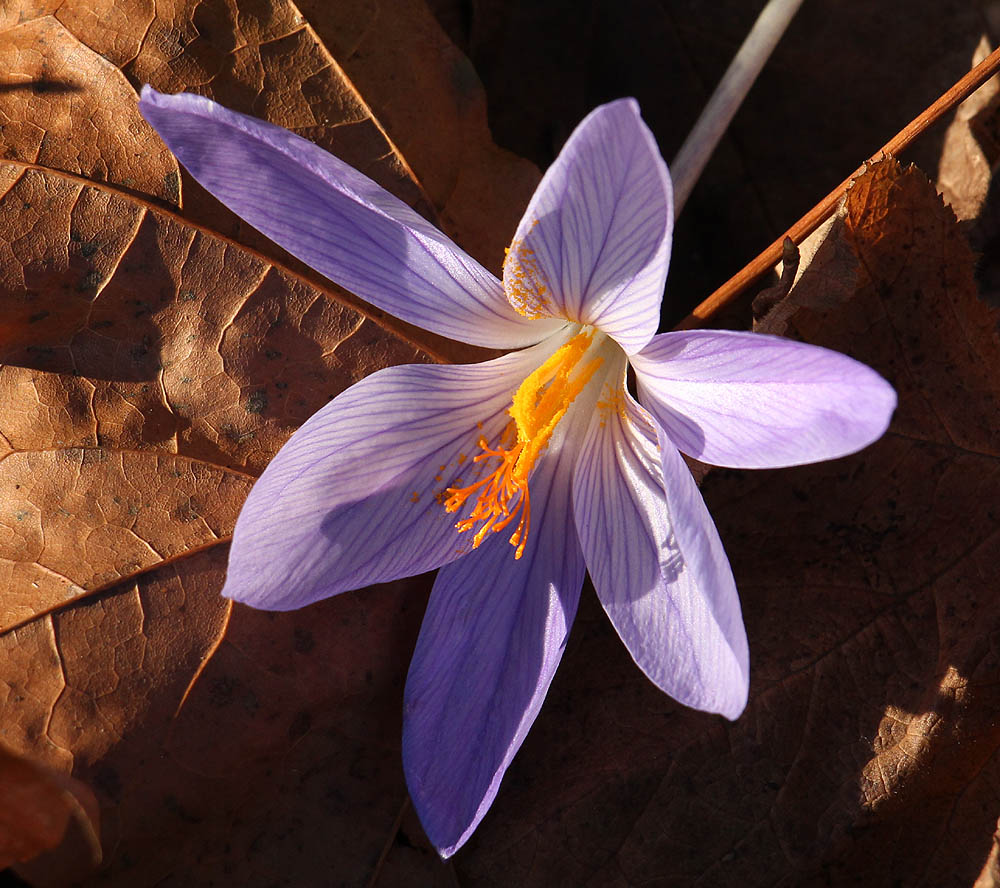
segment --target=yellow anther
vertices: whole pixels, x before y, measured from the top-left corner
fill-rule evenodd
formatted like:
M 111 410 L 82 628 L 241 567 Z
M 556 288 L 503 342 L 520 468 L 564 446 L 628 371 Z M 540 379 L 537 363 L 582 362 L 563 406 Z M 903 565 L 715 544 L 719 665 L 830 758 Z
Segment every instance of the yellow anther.
M 538 457 L 547 446 L 556 428 L 577 396 L 581 393 L 602 362 L 599 356 L 580 364 L 593 339 L 594 332 L 580 333 L 560 348 L 524 380 L 515 393 L 508 411 L 511 419 L 503 431 L 495 448 L 483 436 L 477 444 L 483 452 L 473 458 L 476 463 L 496 457 L 500 462 L 491 473 L 474 484 L 463 488 L 453 487 L 446 490 L 445 509 L 450 512 L 458 511 L 474 492 L 479 494 L 470 516 L 455 525 L 463 533 L 482 523 L 473 538 L 473 548 L 477 548 L 489 533 L 501 531 L 520 514 L 519 522 L 509 541 L 515 548 L 515 559 L 522 557 L 530 525 L 530 504 L 528 480 Z M 518 500 L 511 509 L 515 495 Z

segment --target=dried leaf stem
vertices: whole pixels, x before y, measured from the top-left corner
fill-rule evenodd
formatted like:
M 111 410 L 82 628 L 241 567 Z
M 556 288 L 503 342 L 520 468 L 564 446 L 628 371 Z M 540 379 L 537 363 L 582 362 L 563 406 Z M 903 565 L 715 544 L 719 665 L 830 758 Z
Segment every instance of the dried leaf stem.
M 803 0 L 769 0 L 754 24 L 670 166 L 674 195 L 674 210 L 675 218 L 679 215 L 701 173 L 743 101 Z
M 831 214 L 854 178 L 861 173 L 865 165 L 884 155 L 897 155 L 951 109 L 974 92 L 1000 69 L 1000 49 L 997 49 L 967 74 L 899 132 L 846 178 L 799 220 L 735 275 L 716 290 L 675 326 L 675 330 L 693 329 L 702 326 L 712 315 L 730 302 L 761 276 L 776 265 L 782 254 L 782 244 L 787 236 L 797 245 L 821 225 Z

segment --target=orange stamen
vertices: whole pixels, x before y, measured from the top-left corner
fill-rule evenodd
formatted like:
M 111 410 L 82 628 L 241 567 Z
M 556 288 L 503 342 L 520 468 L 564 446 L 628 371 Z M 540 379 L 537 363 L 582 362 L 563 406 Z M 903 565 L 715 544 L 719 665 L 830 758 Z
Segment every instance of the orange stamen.
M 578 367 L 593 341 L 594 332 L 580 333 L 560 348 L 524 380 L 515 393 L 508 412 L 512 419 L 505 428 L 496 447 L 491 447 L 485 437 L 480 437 L 478 444 L 482 451 L 472 461 L 477 463 L 496 457 L 500 464 L 488 475 L 470 486 L 447 488 L 444 505 L 448 512 L 457 511 L 475 492 L 478 496 L 471 515 L 454 525 L 459 532 L 466 532 L 482 522 L 473 539 L 473 548 L 477 548 L 490 533 L 502 531 L 520 514 L 517 526 L 509 541 L 515 548 L 515 559 L 523 555 L 530 526 L 530 503 L 528 479 L 539 456 L 547 446 L 557 426 L 575 399 L 583 390 L 602 362 L 601 357 L 595 357 Z M 516 495 L 517 503 L 510 508 Z

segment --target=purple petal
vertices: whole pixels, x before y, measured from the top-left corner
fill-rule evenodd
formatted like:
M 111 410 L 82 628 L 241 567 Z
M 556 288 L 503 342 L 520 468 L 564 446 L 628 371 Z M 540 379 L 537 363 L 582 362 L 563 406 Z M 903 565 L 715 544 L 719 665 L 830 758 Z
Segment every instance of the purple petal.
M 549 342 L 478 365 L 413 365 L 384 369 L 355 384 L 308 420 L 279 451 L 252 489 L 236 524 L 224 595 L 256 607 L 274 610 L 294 609 L 340 592 L 425 571 L 453 560 L 468 547 L 454 525 L 473 508 L 472 500 L 460 511 L 449 514 L 437 499 L 447 486 L 473 483 L 486 465 L 473 463 L 481 435 L 494 442 L 510 419 L 506 412 L 517 385 L 560 344 Z
M 577 127 L 535 193 L 518 228 L 504 268 L 504 285 L 513 303 L 536 315 L 557 315 L 584 324 L 593 324 L 618 341 L 628 355 L 639 351 L 656 331 L 669 258 L 673 218 L 671 186 L 668 173 L 653 137 L 641 119 L 636 101 L 627 98 L 597 108 Z
M 410 667 L 405 693 L 403 741 L 403 762 L 411 797 L 428 837 L 445 858 L 465 843 L 492 803 L 504 773 L 536 717 L 559 661 L 574 617 L 585 570 L 572 519 L 570 501 L 571 454 L 564 450 L 544 458 L 531 479 L 531 528 L 522 558 L 516 561 L 506 533 L 495 534 L 465 558 L 442 569 L 435 583 Z
M 712 464 L 743 468 L 768 468 L 804 464 L 838 457 L 858 451 L 879 438 L 886 430 L 897 402 L 893 388 L 872 369 L 840 353 L 779 337 L 732 331 L 686 331 L 658 334 L 632 362 L 637 374 L 640 400 L 649 409 L 674 445 L 689 455 Z
M 749 666 L 748 647 L 733 576 L 716 529 L 692 477 L 677 450 L 666 440 L 658 441 L 652 418 L 626 394 L 619 409 L 604 408 L 592 419 L 574 478 L 574 505 L 577 528 L 593 583 L 608 616 L 639 667 L 658 687 L 685 705 L 736 719 L 747 702 Z
M 365 300 L 399 318 L 454 339 L 488 347 L 511 348 L 538 342 L 553 329 L 552 323 L 535 324 L 512 310 L 497 279 L 414 211 L 365 176 L 317 146 L 281 128 L 229 110 L 205 98 L 191 94 L 163 95 L 145 86 L 139 110 L 196 180 L 228 207 L 295 256 Z

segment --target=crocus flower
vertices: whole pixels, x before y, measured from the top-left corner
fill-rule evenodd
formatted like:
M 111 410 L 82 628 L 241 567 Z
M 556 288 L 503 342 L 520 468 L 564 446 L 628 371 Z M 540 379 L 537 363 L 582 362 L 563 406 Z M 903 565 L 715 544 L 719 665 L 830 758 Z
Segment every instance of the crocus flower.
M 164 96 L 146 87 L 140 110 L 197 180 L 243 218 L 308 264 L 381 309 L 436 333 L 480 346 L 517 350 L 475 366 L 414 365 L 384 368 L 350 387 L 306 422 L 281 449 L 253 488 L 236 525 L 224 594 L 255 608 L 294 609 L 344 591 L 439 568 L 410 667 L 404 701 L 403 760 L 411 798 L 432 843 L 447 857 L 466 841 L 494 799 L 501 779 L 537 714 L 562 654 L 588 568 L 599 600 L 639 668 L 661 689 L 683 704 L 736 719 L 748 701 L 748 647 L 733 575 L 714 525 L 679 451 L 717 465 L 754 468 L 786 466 L 839 457 L 864 447 L 884 433 L 895 405 L 894 390 L 875 372 L 846 356 L 790 340 L 740 332 L 706 331 L 656 333 L 670 250 L 673 213 L 669 173 L 633 99 L 596 108 L 576 129 L 532 197 L 505 259 L 502 283 L 419 215 L 355 170 L 298 136 L 191 95 Z M 634 369 L 638 401 L 625 386 L 628 364 Z

